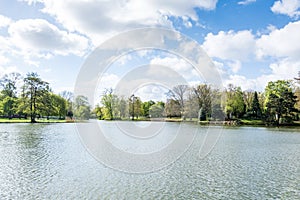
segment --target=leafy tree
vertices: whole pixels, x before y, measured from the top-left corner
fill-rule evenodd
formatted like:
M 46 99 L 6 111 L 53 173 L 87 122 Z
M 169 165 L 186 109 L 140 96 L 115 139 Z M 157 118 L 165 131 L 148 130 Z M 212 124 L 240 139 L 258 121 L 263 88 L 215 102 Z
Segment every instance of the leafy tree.
M 168 99 L 165 105 L 165 111 L 164 111 L 167 117 L 181 117 L 181 106 L 179 102 L 173 99 Z
M 240 87 L 234 87 L 233 85 L 229 85 L 229 87 L 227 91 L 226 92 L 226 100 L 225 113 L 227 114 L 227 118 L 230 119 L 234 116 L 238 118 L 239 118 L 244 114 L 245 110 L 245 106 L 244 102 L 243 93 Z
M 116 110 L 118 101 L 118 99 L 117 95 L 113 94 L 113 90 L 111 89 L 106 89 L 101 99 L 101 103 L 102 103 L 105 109 L 105 111 L 104 118 L 108 119 L 113 120 L 115 115 Z
M 151 106 L 149 110 L 150 116 L 152 118 L 159 118 L 163 117 L 164 113 L 164 109 L 165 105 L 164 102 L 160 102 L 160 101 Z
M 199 115 L 201 115 L 201 120 L 206 120 L 207 118 L 207 117 L 211 116 L 212 110 L 212 106 L 213 92 L 211 86 L 210 86 L 206 84 L 203 84 L 199 85 L 193 89 L 195 96 L 196 100 L 197 99 L 199 111 Z
M 128 99 L 129 103 L 129 115 L 130 115 L 132 120 L 134 120 L 135 116 L 137 118 L 142 114 L 141 109 L 142 102 L 140 98 L 133 95 Z
M 283 117 L 289 119 L 292 115 L 292 113 L 296 111 L 295 106 L 297 100 L 295 99 L 297 98 L 293 93 L 290 81 L 280 80 L 279 80 L 275 82 L 269 82 L 265 89 L 266 97 L 266 102 L 265 102 L 267 117 L 267 121 L 270 122 L 274 122 L 278 125 L 280 125 L 281 118 Z
M 66 103 L 66 116 L 70 118 L 71 120 L 73 117 L 73 109 L 72 107 L 74 99 L 74 94 L 72 92 L 68 91 L 64 91 L 59 94 L 59 95 L 65 99 Z
M 89 106 L 88 98 L 84 96 L 80 95 L 75 98 L 74 107 L 74 114 L 76 118 L 81 119 L 89 119 L 90 115 L 90 104 Z
M 104 116 L 103 111 L 103 107 L 101 107 L 98 105 L 97 104 L 93 111 L 93 113 L 95 113 L 99 120 L 102 120 Z
M 141 108 L 142 116 L 147 117 L 149 117 L 150 113 L 149 112 L 151 106 L 155 104 L 155 102 L 151 100 L 148 101 L 144 102 L 143 102 L 141 106 Z
M 121 98 L 119 102 L 119 108 L 120 118 L 126 118 L 128 115 L 128 111 L 127 113 L 128 109 L 128 106 L 127 101 L 123 98 Z
M 43 104 L 43 97 L 49 92 L 50 88 L 49 89 L 49 84 L 41 79 L 37 73 L 28 73 L 26 77 L 24 78 L 24 82 L 22 94 L 22 98 L 24 98 L 24 101 L 22 101 L 24 107 L 29 107 L 29 110 L 25 108 L 24 111 L 29 113 L 28 114 L 30 115 L 31 123 L 32 123 L 36 122 L 35 118 L 38 113 L 42 110 Z
M 1 101 L 0 105 L 0 109 L 4 115 L 11 119 L 12 117 L 15 113 L 17 109 L 17 83 L 20 79 L 21 75 L 18 73 L 11 73 L 3 76 L 0 80 L 0 85 L 2 88 L 0 95 L 0 101 Z

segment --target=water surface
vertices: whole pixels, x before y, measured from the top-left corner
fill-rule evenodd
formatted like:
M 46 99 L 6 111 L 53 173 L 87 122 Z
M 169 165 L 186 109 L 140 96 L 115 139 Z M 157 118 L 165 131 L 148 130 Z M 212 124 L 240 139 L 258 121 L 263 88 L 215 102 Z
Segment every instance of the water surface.
M 300 199 L 300 129 L 255 128 L 249 127 L 225 128 L 216 146 L 206 158 L 200 159 L 198 155 L 202 139 L 208 128 L 190 124 L 190 129 L 197 130 L 196 138 L 189 149 L 174 163 L 163 169 L 152 173 L 138 174 L 125 173 L 109 168 L 98 162 L 87 152 L 81 143 L 74 124 L 0 124 L 0 199 L 147 199 L 292 199 Z M 111 126 L 110 122 L 103 122 L 104 127 Z M 166 123 L 165 126 L 176 126 L 176 123 Z M 164 138 L 168 139 L 172 133 L 166 133 Z M 112 133 L 111 138 L 115 138 L 117 134 Z M 146 145 L 144 151 L 150 147 Z M 160 137 L 160 143 L 164 142 Z

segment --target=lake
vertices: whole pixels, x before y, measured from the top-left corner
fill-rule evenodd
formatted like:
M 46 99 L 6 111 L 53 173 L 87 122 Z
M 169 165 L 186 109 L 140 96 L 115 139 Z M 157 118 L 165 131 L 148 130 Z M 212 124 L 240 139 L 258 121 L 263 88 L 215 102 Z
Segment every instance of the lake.
M 130 127 L 133 122 L 121 122 L 116 126 L 114 122 L 99 122 L 105 133 L 106 139 L 122 150 L 131 153 L 149 154 L 159 147 L 162 151 L 178 137 L 183 135 L 192 140 L 178 141 L 185 145 L 177 154 L 175 148 L 168 149 L 168 155 L 180 155 L 173 161 L 162 166 L 158 166 L 165 160 L 155 160 L 152 171 L 135 173 L 117 169 L 98 160 L 86 150 L 78 133 L 78 127 L 74 124 L 0 124 L 0 199 L 300 199 L 300 129 L 290 128 L 234 127 L 216 127 L 210 128 L 193 124 L 187 124 L 154 122 L 158 124 L 163 123 L 163 133 L 146 138 L 125 139 L 128 137 L 118 133 L 116 127 Z M 198 156 L 203 146 L 203 139 L 214 134 L 218 137 L 211 138 L 214 143 L 208 144 L 212 148 L 202 158 Z M 142 162 L 129 162 L 134 170 L 146 169 Z M 145 122 L 134 122 L 136 126 L 146 129 L 149 124 Z

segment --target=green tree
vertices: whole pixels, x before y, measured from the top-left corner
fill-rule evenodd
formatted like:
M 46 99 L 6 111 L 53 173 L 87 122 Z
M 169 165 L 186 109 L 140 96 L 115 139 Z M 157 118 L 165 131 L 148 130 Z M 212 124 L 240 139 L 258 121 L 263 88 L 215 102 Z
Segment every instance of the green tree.
M 76 97 L 74 103 L 74 116 L 78 119 L 89 119 L 91 111 L 90 110 L 90 106 L 88 100 L 88 98 L 84 96 L 80 95 Z
M 213 92 L 211 86 L 206 84 L 203 84 L 199 85 L 193 89 L 195 96 L 196 100 L 197 99 L 199 111 L 199 112 L 198 116 L 202 118 L 200 119 L 205 121 L 208 118 L 206 117 L 210 117 L 212 112 L 212 108 Z
M 129 103 L 129 115 L 130 115 L 132 120 L 134 120 L 134 118 L 138 118 L 142 113 L 141 110 L 142 112 L 141 108 L 142 102 L 140 98 L 133 95 L 128 99 Z
M 105 90 L 103 95 L 101 99 L 101 102 L 105 109 L 104 118 L 107 119 L 113 120 L 114 119 L 117 107 L 118 99 L 117 95 L 113 94 L 113 90 L 110 88 Z
M 18 73 L 11 73 L 3 76 L 0 80 L 0 85 L 2 89 L 0 95 L 0 111 L 1 109 L 3 115 L 6 115 L 10 120 L 15 113 L 16 113 L 17 109 L 17 83 L 20 79 L 21 75 Z
M 259 101 L 257 92 L 255 90 L 254 95 L 252 102 L 251 109 L 252 107 L 253 116 L 256 118 L 260 118 L 262 113 L 261 114 L 261 109 Z
M 25 107 L 24 111 L 29 113 L 28 114 L 30 115 L 31 123 L 37 122 L 36 121 L 36 115 L 42 110 L 43 104 L 43 97 L 49 92 L 50 88 L 49 89 L 49 84 L 41 79 L 37 73 L 28 73 L 24 79 L 24 83 L 23 87 L 22 96 L 20 97 L 24 98 L 24 101 L 22 101 L 24 107 Z M 26 107 L 28 108 L 29 106 L 29 111 Z
M 158 102 L 151 106 L 149 110 L 150 116 L 152 118 L 160 118 L 164 116 L 164 109 L 165 105 L 164 102 L 158 101 L 160 102 Z
M 141 106 L 141 108 L 142 116 L 147 117 L 149 117 L 150 113 L 149 112 L 151 106 L 155 104 L 155 102 L 151 100 L 148 101 L 144 102 L 143 102 Z
M 245 106 L 244 102 L 243 93 L 240 87 L 234 87 L 233 85 L 229 85 L 228 89 L 226 92 L 226 100 L 225 113 L 227 114 L 227 118 L 230 119 L 234 116 L 237 118 L 241 118 L 245 111 Z
M 294 112 L 296 112 L 295 105 L 297 101 L 291 86 L 291 81 L 279 80 L 275 82 L 269 82 L 265 89 L 266 97 L 265 106 L 267 117 L 267 122 L 274 122 L 277 124 L 275 125 L 280 125 L 281 119 L 283 118 L 287 119 L 291 119 L 293 111 Z

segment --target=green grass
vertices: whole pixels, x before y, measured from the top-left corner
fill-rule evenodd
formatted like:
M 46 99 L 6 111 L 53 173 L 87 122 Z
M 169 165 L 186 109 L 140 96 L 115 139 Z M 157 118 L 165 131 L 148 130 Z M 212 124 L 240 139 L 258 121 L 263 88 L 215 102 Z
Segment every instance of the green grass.
M 14 119 L 16 118 L 12 119 L 0 118 L 0 123 L 30 123 L 30 119 Z M 50 120 L 44 119 L 37 119 L 36 121 L 39 123 L 63 123 L 67 122 L 66 120 L 62 120 L 48 119 Z
M 242 125 L 249 125 L 258 126 L 265 125 L 265 123 L 261 120 L 254 120 L 242 119 L 241 122 Z

